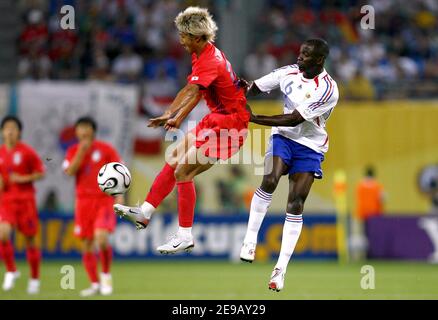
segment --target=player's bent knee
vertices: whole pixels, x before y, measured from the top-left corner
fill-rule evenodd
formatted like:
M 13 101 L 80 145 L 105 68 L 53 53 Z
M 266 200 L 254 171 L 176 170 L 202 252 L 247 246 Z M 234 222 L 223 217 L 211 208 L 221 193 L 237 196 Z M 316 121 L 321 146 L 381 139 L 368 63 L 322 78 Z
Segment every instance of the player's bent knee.
M 192 180 L 191 176 L 190 171 L 189 173 L 187 169 L 182 166 L 177 166 L 175 170 L 175 178 L 177 182 L 188 181 Z
M 35 237 L 33 236 L 27 236 L 25 242 L 26 240 L 26 246 L 29 247 L 34 247 L 36 243 L 35 242 Z
M 3 242 L 8 241 L 10 239 L 11 233 L 11 229 L 9 225 L 6 225 L 4 224 L 0 226 L 0 241 Z
M 177 153 L 178 152 L 174 151 L 170 154 L 167 154 L 165 157 L 165 162 L 172 167 L 174 167 L 176 166 L 178 161 Z
M 101 249 L 105 249 L 107 248 L 109 244 L 109 240 L 108 235 L 106 232 L 100 232 L 96 234 L 95 238 L 95 242 L 98 248 Z
M 97 246 L 99 250 L 103 250 L 107 249 L 107 248 L 109 245 L 109 243 L 107 239 L 99 241 L 97 241 Z
M 302 214 L 304 207 L 304 200 L 301 198 L 297 198 L 293 200 L 288 202 L 287 205 L 287 213 L 299 215 L 300 214 Z
M 274 192 L 277 186 L 279 181 L 276 177 L 272 175 L 268 175 L 263 178 L 262 184 L 262 188 L 265 192 L 272 193 Z
M 82 247 L 83 253 L 85 253 L 94 252 L 94 248 L 93 241 L 86 239 L 87 240 L 83 240 Z
M 0 241 L 3 242 L 7 240 L 7 236 L 6 232 L 4 232 L 1 228 L 0 230 Z

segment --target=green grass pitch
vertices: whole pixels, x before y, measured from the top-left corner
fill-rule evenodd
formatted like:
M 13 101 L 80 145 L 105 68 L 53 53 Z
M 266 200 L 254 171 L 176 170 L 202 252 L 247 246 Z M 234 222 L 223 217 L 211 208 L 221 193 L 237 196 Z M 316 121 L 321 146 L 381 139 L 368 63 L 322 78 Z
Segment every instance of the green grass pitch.
M 340 265 L 334 262 L 314 262 L 294 261 L 289 266 L 284 290 L 278 293 L 267 290 L 267 284 L 274 263 L 258 263 L 248 264 L 238 263 L 188 260 L 186 261 L 115 261 L 112 270 L 114 285 L 114 294 L 109 297 L 96 296 L 92 299 L 144 299 L 148 300 L 159 299 L 171 300 L 182 299 L 196 300 L 201 299 L 222 300 L 245 299 L 249 300 L 284 299 L 290 300 L 305 299 L 438 299 L 438 272 L 437 265 L 423 263 L 391 262 L 366 262 L 375 269 L 375 289 L 363 290 L 360 285 L 362 277 L 361 270 L 362 264 Z M 0 299 L 81 299 L 78 292 L 89 285 L 81 263 L 74 261 L 54 261 L 44 262 L 41 272 L 41 293 L 36 296 L 30 296 L 25 293 L 28 275 L 28 267 L 22 260 L 17 264 L 22 274 L 13 291 L 6 293 L 0 290 Z M 75 290 L 63 290 L 60 286 L 62 275 L 59 269 L 67 263 L 75 268 Z M 5 272 L 2 265 L 0 272 Z

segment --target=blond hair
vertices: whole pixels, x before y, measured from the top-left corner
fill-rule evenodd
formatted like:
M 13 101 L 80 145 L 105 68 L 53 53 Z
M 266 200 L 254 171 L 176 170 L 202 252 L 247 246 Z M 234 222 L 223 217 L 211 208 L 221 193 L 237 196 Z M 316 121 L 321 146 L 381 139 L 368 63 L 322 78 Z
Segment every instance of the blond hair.
M 207 41 L 214 41 L 218 28 L 215 22 L 210 14 L 207 9 L 198 7 L 188 7 L 183 11 L 178 14 L 175 20 L 175 24 L 179 32 L 193 35 L 203 37 Z

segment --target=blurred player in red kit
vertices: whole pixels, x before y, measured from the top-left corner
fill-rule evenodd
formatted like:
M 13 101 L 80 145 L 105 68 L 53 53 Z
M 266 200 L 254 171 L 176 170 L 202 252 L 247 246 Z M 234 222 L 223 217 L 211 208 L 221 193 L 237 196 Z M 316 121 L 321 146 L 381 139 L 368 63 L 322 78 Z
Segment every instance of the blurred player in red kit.
M 65 174 L 76 177 L 75 228 L 73 233 L 83 241 L 83 263 L 91 282 L 91 287 L 81 291 L 81 296 L 92 296 L 97 294 L 110 295 L 113 291 L 110 267 L 112 260 L 112 249 L 109 243 L 109 235 L 115 229 L 116 221 L 113 211 L 114 202 L 123 203 L 123 196 L 110 197 L 100 190 L 97 183 L 97 176 L 100 169 L 104 164 L 111 162 L 121 162 L 120 158 L 116 150 L 109 144 L 95 139 L 97 124 L 91 117 L 82 117 L 75 123 L 75 131 L 78 142 L 68 148 L 63 165 Z M 99 281 L 97 270 L 97 258 L 95 254 L 96 245 L 99 252 L 102 270 Z
M 246 108 L 246 99 L 244 91 L 239 87 L 237 78 L 224 53 L 214 46 L 213 42 L 217 31 L 217 26 L 206 8 L 190 7 L 178 14 L 174 22 L 179 33 L 180 44 L 192 55 L 192 73 L 187 77 L 188 83 L 178 94 L 168 109 L 162 116 L 150 120 L 149 127 L 163 126 L 167 130 L 174 130 L 180 127 L 181 123 L 198 103 L 203 96 L 211 112 L 203 118 L 195 129 L 187 133 L 170 157 L 165 159 L 165 164 L 153 183 L 144 203 L 139 207 L 130 207 L 119 205 L 114 206 L 115 212 L 136 225 L 138 229 L 145 228 L 149 222 L 153 212 L 166 196 L 177 186 L 179 227 L 178 232 L 163 245 L 156 249 L 164 254 L 189 251 L 194 247 L 192 232 L 196 195 L 193 181 L 194 177 L 211 168 L 219 159 L 226 160 L 239 151 L 246 137 L 250 115 Z
M 6 266 L 6 271 L 3 283 L 3 291 L 9 291 L 14 287 L 15 281 L 20 275 L 16 268 L 14 256 L 14 250 L 10 239 L 13 228 L 17 228 L 26 238 L 26 252 L 27 260 L 30 266 L 31 278 L 29 279 L 27 291 L 30 294 L 38 294 L 40 287 L 39 272 L 41 260 L 41 254 L 35 243 L 35 237 L 38 231 L 38 217 L 33 182 L 44 177 L 44 165 L 36 152 L 29 146 L 21 142 L 22 122 L 14 116 L 6 116 L 1 123 L 1 132 L 4 144 L 0 148 L 0 255 L 3 259 Z

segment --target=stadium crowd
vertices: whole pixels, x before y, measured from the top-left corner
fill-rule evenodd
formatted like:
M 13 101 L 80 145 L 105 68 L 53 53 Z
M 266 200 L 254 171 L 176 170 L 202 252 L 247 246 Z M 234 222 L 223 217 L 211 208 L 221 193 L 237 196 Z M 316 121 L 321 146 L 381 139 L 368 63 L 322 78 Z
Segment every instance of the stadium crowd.
M 242 66 L 236 66 L 238 73 L 252 79 L 269 72 L 276 67 L 293 63 L 296 59 L 300 44 L 304 39 L 315 36 L 325 38 L 330 43 L 332 50 L 327 67 L 340 84 L 343 97 L 352 99 L 381 98 L 384 94 L 384 87 L 405 81 L 422 80 L 436 83 L 438 79 L 438 29 L 438 2 L 431 0 L 371 0 L 367 1 L 355 0 L 324 1 L 319 0 L 265 0 L 265 7 L 254 22 L 250 48 L 254 48 L 247 56 Z M 173 19 L 181 8 L 194 4 L 208 6 L 215 15 L 215 6 L 220 0 L 200 1 L 150 0 L 22 0 L 23 26 L 18 42 L 20 60 L 18 68 L 20 79 L 93 79 L 132 83 L 140 81 L 163 91 L 166 96 L 173 95 L 188 73 L 190 62 L 180 45 L 173 24 Z M 66 3 L 74 5 L 76 12 L 76 30 L 62 30 L 59 26 L 60 15 L 59 8 Z M 362 29 L 360 24 L 364 13 L 360 13 L 361 6 L 367 4 L 373 6 L 375 13 L 375 29 Z

